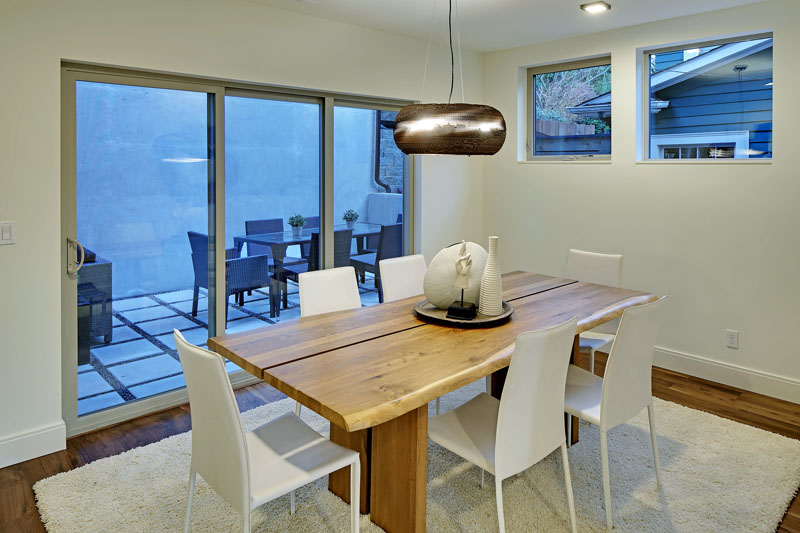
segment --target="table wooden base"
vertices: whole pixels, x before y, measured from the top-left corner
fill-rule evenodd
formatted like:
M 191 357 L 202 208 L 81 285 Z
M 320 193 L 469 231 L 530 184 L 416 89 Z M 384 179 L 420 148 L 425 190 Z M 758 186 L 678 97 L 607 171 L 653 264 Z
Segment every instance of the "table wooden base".
M 424 532 L 426 524 L 427 441 L 428 407 L 426 404 L 399 417 L 374 427 L 372 438 L 371 521 L 389 533 L 408 532 Z
M 359 452 L 361 461 L 360 470 L 361 477 L 360 482 L 360 514 L 370 514 L 370 509 L 371 464 L 372 460 L 371 447 L 372 429 L 368 429 L 351 432 L 346 431 L 335 424 L 330 423 L 330 440 L 345 447 Z M 341 498 L 346 502 L 350 504 L 350 467 L 346 467 L 329 475 L 329 490 Z
M 389 533 L 404 532 L 425 532 L 427 465 L 427 440 L 428 406 L 424 405 L 395 419 L 370 429 L 349 432 L 331 423 L 330 440 L 360 453 L 361 461 L 360 513 L 371 514 L 371 520 Z M 329 475 L 329 490 L 350 504 L 349 475 L 349 466 Z

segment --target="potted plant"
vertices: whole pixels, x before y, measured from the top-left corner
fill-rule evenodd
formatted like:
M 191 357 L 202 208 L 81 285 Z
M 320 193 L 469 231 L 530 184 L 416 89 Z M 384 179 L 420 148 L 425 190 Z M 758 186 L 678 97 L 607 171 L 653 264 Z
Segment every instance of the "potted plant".
M 301 214 L 297 214 L 288 218 L 288 223 L 292 229 L 292 234 L 293 238 L 297 239 L 301 237 L 303 227 L 305 226 L 306 222 L 305 218 Z
M 343 213 L 343 219 L 346 223 L 347 229 L 354 229 L 355 224 L 359 217 L 359 215 L 354 209 L 349 209 Z

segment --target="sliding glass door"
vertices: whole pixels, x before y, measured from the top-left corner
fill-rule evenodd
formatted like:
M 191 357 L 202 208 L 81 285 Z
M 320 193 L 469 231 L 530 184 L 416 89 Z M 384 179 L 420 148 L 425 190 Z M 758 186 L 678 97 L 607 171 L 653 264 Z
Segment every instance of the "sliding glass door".
M 300 315 L 296 275 L 302 272 L 319 268 L 321 108 L 319 101 L 311 98 L 292 98 L 250 93 L 246 96 L 236 96 L 235 92 L 225 96 L 225 222 L 227 257 L 226 264 L 229 298 L 226 332 L 231 333 L 261 327 Z
M 405 255 L 405 213 L 410 170 L 410 158 L 397 148 L 393 136 L 394 119 L 397 113 L 397 109 L 383 109 L 372 106 L 350 104 L 334 106 L 334 227 L 352 228 L 354 236 L 351 246 L 344 257 L 356 269 L 363 305 L 373 305 L 382 301 L 378 264 L 380 260 Z
M 62 409 L 69 436 L 187 401 L 185 382 L 173 337 L 175 328 L 196 345 L 205 346 L 209 336 L 250 330 L 299 317 L 298 276 L 303 272 L 342 266 L 355 266 L 364 306 L 380 302 L 377 261 L 413 250 L 410 227 L 410 159 L 397 150 L 392 138 L 393 119 L 401 103 L 334 95 L 317 91 L 294 90 L 131 72 L 69 64 L 62 68 L 62 346 Z M 257 380 L 230 361 L 225 363 L 234 386 Z

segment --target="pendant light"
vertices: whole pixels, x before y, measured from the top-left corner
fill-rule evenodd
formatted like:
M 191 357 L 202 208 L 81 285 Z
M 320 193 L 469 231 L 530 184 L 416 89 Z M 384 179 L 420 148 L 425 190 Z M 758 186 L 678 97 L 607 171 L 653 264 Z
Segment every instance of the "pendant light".
M 394 129 L 394 140 L 399 149 L 406 154 L 481 155 L 493 155 L 502 148 L 506 135 L 506 125 L 502 114 L 492 106 L 463 103 L 463 69 L 461 65 L 460 26 L 457 21 L 460 74 L 461 72 L 462 103 L 451 103 L 454 84 L 454 55 L 452 33 L 452 7 L 453 0 L 449 0 L 448 24 L 451 61 L 451 82 L 448 103 L 415 104 L 404 107 L 396 115 Z M 428 56 L 426 55 L 425 73 L 427 72 Z M 428 54 L 430 50 L 430 34 L 429 32 Z M 423 74 L 423 92 L 425 79 Z

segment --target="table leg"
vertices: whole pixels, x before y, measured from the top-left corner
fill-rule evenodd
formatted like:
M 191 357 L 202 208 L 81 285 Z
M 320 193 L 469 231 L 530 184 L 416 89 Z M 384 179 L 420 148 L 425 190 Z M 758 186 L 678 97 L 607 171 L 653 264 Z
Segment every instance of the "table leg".
M 504 385 L 508 371 L 507 367 L 498 370 L 491 374 L 491 395 L 499 400 L 501 397 Z
M 389 533 L 406 532 L 425 532 L 427 465 L 427 428 L 428 408 L 426 404 L 399 417 L 374 427 L 372 434 L 372 450 L 371 521 Z
M 370 503 L 371 429 L 349 432 L 332 423 L 330 423 L 330 440 L 345 447 L 359 452 L 361 461 L 360 500 L 360 514 L 370 514 Z M 350 504 L 350 467 L 346 467 L 329 475 L 328 488 L 332 492 Z
M 571 440 L 568 445 L 576 444 L 579 440 L 579 419 L 576 417 L 571 417 L 572 422 L 571 435 Z M 580 350 L 579 335 L 575 335 L 570 360 L 570 364 L 576 364 L 578 359 Z M 568 415 L 565 420 L 569 421 L 570 417 Z

